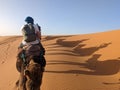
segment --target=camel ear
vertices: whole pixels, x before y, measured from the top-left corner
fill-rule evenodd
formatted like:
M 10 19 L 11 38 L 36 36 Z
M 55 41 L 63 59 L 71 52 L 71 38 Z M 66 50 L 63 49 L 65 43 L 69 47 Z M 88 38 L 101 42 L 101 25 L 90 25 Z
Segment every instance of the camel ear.
M 25 70 L 24 74 L 29 76 L 30 74 L 29 70 Z

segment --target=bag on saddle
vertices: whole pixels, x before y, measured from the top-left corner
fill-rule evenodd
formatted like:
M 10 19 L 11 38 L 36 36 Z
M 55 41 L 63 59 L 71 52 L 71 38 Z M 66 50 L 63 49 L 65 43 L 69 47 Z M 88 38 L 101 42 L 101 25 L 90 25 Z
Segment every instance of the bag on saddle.
M 30 55 L 35 56 L 39 56 L 40 55 L 40 51 L 41 49 L 39 45 L 29 45 L 25 50 L 26 57 L 27 56 L 32 56 Z
M 22 31 L 23 37 L 26 42 L 31 42 L 36 40 L 35 28 L 34 28 L 33 24 L 26 24 L 22 29 Z

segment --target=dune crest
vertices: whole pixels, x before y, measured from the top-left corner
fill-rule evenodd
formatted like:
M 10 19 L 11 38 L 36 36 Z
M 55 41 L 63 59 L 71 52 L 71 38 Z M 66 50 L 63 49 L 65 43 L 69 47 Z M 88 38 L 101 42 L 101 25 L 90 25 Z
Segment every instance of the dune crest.
M 115 30 L 113 31 L 105 32 L 89 34 L 79 35 L 49 36 L 43 36 L 42 38 L 42 42 L 46 50 L 46 55 L 45 55 L 47 62 L 46 70 L 44 73 L 43 77 L 43 81 L 41 89 L 44 90 L 119 90 L 120 78 L 120 72 L 119 74 L 120 66 L 120 39 L 119 41 L 120 30 Z M 19 76 L 19 74 L 16 69 L 15 66 L 16 57 L 17 53 L 17 48 L 23 38 L 20 36 L 11 36 L 9 37 L 5 36 L 1 36 L 0 39 L 0 58 L 1 56 L 0 63 L 0 69 L 1 73 L 0 82 L 0 90 L 15 90 L 15 83 L 17 80 Z

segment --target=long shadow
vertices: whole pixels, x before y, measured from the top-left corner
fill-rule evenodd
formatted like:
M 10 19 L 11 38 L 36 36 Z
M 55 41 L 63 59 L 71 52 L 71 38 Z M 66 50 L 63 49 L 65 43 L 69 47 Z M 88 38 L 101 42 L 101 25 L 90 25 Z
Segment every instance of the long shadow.
M 63 49 L 59 50 L 61 49 L 58 50 L 58 48 L 61 46 L 54 46 L 54 49 L 50 49 L 50 50 L 48 48 L 47 52 L 49 53 L 46 53 L 48 55 L 65 55 L 76 56 L 80 56 L 80 55 L 75 53 L 71 50 L 67 50 Z M 57 53 L 50 53 L 48 52 L 51 51 L 60 51 Z M 85 46 L 85 44 L 80 44 L 79 47 L 81 48 Z M 62 51 L 64 52 L 59 52 Z
M 96 54 L 94 55 L 85 62 L 87 63 L 81 63 L 66 61 L 60 61 L 60 60 L 48 62 L 47 66 L 48 65 L 53 65 L 60 64 L 69 65 L 73 65 L 77 66 L 75 65 L 79 66 L 79 69 L 81 68 L 85 68 L 90 70 L 89 71 L 85 70 L 73 70 L 61 71 L 47 71 L 45 72 L 54 73 L 58 73 L 73 74 L 78 74 L 93 75 L 112 75 L 118 73 L 120 69 L 120 61 L 119 59 L 115 59 L 100 61 L 98 61 L 98 58 L 102 55 L 98 54 Z
M 53 45 L 52 43 L 51 46 L 47 47 L 50 48 L 49 51 L 53 51 L 55 49 L 57 52 L 59 47 L 60 48 L 62 47 L 60 46 L 54 46 L 54 49 L 52 45 Z M 85 46 L 86 46 L 86 44 L 82 44 L 78 43 L 80 44 L 79 47 L 81 48 Z M 75 47 L 70 47 L 70 49 L 73 49 Z M 64 51 L 68 51 L 64 49 L 63 49 L 61 50 Z M 67 50 L 69 51 L 71 51 L 71 50 Z M 54 44 L 54 45 L 55 45 L 56 44 Z
M 66 47 L 72 48 L 85 41 L 89 40 L 90 39 L 85 39 L 73 41 L 63 41 L 66 39 L 60 39 L 56 40 L 56 42 L 52 44 L 46 45 L 48 46 L 52 46 L 48 48 L 53 48 Z
M 66 37 L 72 37 L 70 35 L 68 36 L 47 36 L 44 38 L 43 38 L 42 42 L 52 40 L 59 38 Z
M 103 82 L 103 84 L 108 85 L 113 85 L 120 84 L 120 81 L 116 82 Z
M 83 42 L 88 40 L 90 39 L 85 39 L 73 41 L 63 41 L 66 39 L 58 39 L 56 42 L 56 44 L 61 46 L 62 47 L 74 47 Z
M 72 52 L 71 50 L 65 50 L 65 49 L 61 49 L 61 50 L 57 48 L 60 48 L 60 47 L 68 47 L 68 48 L 73 48 L 73 47 L 76 47 L 77 45 L 79 45 L 79 47 L 82 47 L 85 46 L 85 44 L 80 44 L 81 43 L 87 40 L 89 40 L 89 39 L 82 39 L 82 40 L 77 40 L 77 41 L 64 41 L 65 39 L 59 39 L 56 41 L 56 43 L 52 44 L 49 45 L 50 47 L 49 46 L 47 51 L 49 52 L 49 51 L 65 51 L 65 52 L 71 52 L 71 54 L 68 53 L 56 53 L 56 54 L 53 53 L 47 53 L 47 55 L 56 55 L 56 54 L 59 54 L 60 55 L 60 54 L 64 54 L 64 55 L 73 55 L 74 56 L 75 55 L 75 56 L 78 56 L 78 55 L 74 54 L 74 52 Z M 55 45 L 58 45 L 58 46 L 55 46 Z M 79 45 L 80 44 L 80 45 Z
M 110 75 L 118 73 L 120 69 L 120 61 L 117 57 L 117 59 L 111 59 L 102 61 L 98 61 L 98 58 L 102 55 L 98 54 L 96 54 L 94 55 L 85 62 L 89 65 L 86 67 L 92 70 L 94 70 L 94 74 L 99 75 L 99 74 L 104 75 Z
M 79 45 L 72 49 L 72 50 L 62 50 L 63 51 L 69 52 L 69 53 L 48 53 L 48 55 L 69 55 L 70 51 L 73 56 L 89 56 L 96 52 L 97 51 L 101 49 L 106 47 L 112 43 L 105 43 L 100 45 L 100 46 L 96 46 L 97 47 L 81 48 L 85 46 L 85 44 L 80 44 L 80 42 L 86 41 L 85 40 L 87 40 L 87 39 L 81 40 L 81 41 L 77 41 L 77 45 Z M 59 51 L 56 49 L 56 51 Z M 64 44 L 64 46 L 66 45 Z M 53 49 L 55 51 L 55 49 Z M 51 49 L 52 52 L 52 49 Z M 76 44 L 76 43 L 74 45 Z M 72 42 L 71 42 L 72 43 Z M 63 44 L 62 45 L 63 45 Z M 73 46 L 72 47 L 73 47 Z M 54 47 L 55 48 L 55 47 Z M 56 48 L 57 48 L 57 47 Z
M 74 48 L 72 52 L 81 56 L 87 56 L 91 55 L 100 49 L 105 48 L 112 43 L 104 43 L 99 46 L 86 48 L 81 48 L 81 46 L 79 46 L 75 48 Z

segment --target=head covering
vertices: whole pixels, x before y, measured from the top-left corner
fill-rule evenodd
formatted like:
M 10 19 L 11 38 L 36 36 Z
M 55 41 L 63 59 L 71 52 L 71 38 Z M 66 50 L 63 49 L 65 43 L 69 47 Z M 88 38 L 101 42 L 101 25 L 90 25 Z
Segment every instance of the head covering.
M 34 24 L 32 23 L 34 23 L 34 19 L 32 17 L 28 16 L 27 18 L 26 16 L 25 22 L 30 23 Z

